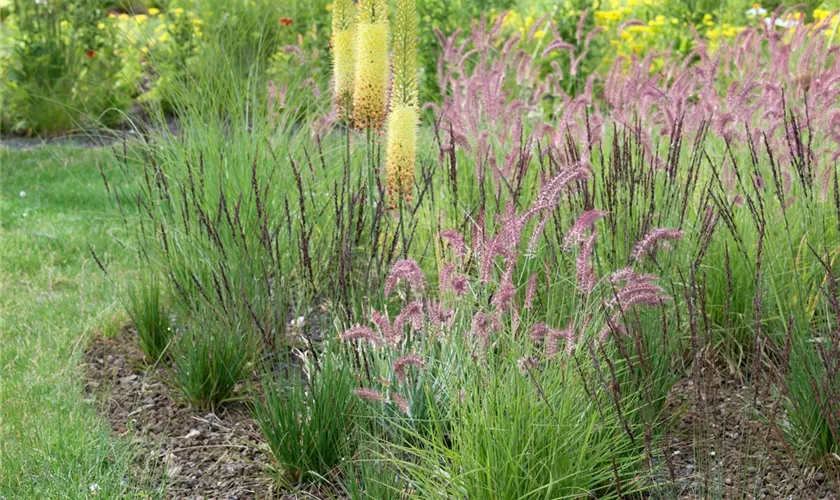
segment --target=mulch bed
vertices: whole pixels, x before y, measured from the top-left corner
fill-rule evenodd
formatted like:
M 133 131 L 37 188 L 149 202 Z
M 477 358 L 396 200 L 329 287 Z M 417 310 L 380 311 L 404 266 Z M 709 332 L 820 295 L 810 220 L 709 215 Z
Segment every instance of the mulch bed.
M 305 498 L 324 497 L 316 492 L 285 495 L 272 479 L 272 469 L 257 425 L 244 405 L 236 403 L 226 405 L 215 413 L 195 410 L 180 402 L 159 368 L 146 368 L 133 330 L 125 329 L 115 338 L 95 337 L 85 353 L 87 391 L 96 396 L 115 433 L 129 436 L 149 453 L 150 461 L 167 479 L 167 497 L 182 499 L 210 499 Z M 701 493 L 710 486 L 714 498 L 805 499 L 840 500 L 838 486 L 817 469 L 800 465 L 787 456 L 785 446 L 774 429 L 756 415 L 772 413 L 772 397 L 761 393 L 753 405 L 754 392 L 728 373 L 715 371 L 704 375 L 700 392 L 692 379 L 683 379 L 672 389 L 668 409 L 674 420 L 669 429 L 667 457 L 659 457 L 667 463 L 665 476 L 667 498 L 691 499 L 710 497 Z M 705 404 L 696 406 L 699 397 Z
M 783 415 L 781 408 L 777 408 L 770 394 L 765 391 L 756 392 L 726 370 L 711 369 L 705 372 L 700 380 L 682 379 L 672 390 L 669 400 L 669 413 L 677 419 L 671 426 L 667 461 L 674 472 L 676 486 L 675 497 L 682 499 L 705 498 L 700 492 L 710 490 L 709 498 L 804 499 L 839 500 L 838 485 L 817 468 L 797 463 L 781 438 L 779 429 L 765 421 L 769 414 Z
M 95 337 L 85 353 L 86 390 L 96 395 L 102 412 L 106 415 L 115 434 L 130 435 L 134 442 L 147 450 L 151 464 L 159 469 L 167 481 L 167 497 L 182 499 L 223 499 L 236 500 L 278 497 L 277 487 L 270 477 L 271 472 L 258 427 L 243 404 L 228 404 L 214 412 L 194 410 L 173 398 L 174 392 L 166 383 L 162 370 L 145 368 L 142 351 L 137 347 L 135 331 L 127 329 L 115 338 Z

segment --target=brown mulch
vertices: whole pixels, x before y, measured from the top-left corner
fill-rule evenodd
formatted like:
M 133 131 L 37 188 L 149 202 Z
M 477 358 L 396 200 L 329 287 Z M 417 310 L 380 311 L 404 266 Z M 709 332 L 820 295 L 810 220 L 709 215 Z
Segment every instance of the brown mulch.
M 167 498 L 190 499 L 218 499 L 237 500 L 278 497 L 277 486 L 271 479 L 269 464 L 257 425 L 243 404 L 227 404 L 214 413 L 192 409 L 178 401 L 160 369 L 146 369 L 142 353 L 136 344 L 136 332 L 126 328 L 115 338 L 96 337 L 85 352 L 85 373 L 87 391 L 96 397 L 102 412 L 106 415 L 115 433 L 129 436 L 149 453 L 150 463 L 159 468 L 166 479 Z
M 839 484 L 817 468 L 799 463 L 782 439 L 780 428 L 767 422 L 770 415 L 783 416 L 782 408 L 778 408 L 768 391 L 759 390 L 758 394 L 736 377 L 723 370 L 711 369 L 703 373 L 701 380 L 682 379 L 672 390 L 669 400 L 669 412 L 675 419 L 669 434 L 670 447 L 666 462 L 675 475 L 671 491 L 677 499 L 707 498 L 809 499 L 840 500 Z

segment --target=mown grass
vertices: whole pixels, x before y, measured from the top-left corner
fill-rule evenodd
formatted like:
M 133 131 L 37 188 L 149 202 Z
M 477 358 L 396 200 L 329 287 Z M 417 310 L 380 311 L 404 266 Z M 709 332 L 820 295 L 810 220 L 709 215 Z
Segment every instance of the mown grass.
M 2 460 L 0 464 L 0 497 L 13 498 L 107 498 L 155 497 L 158 492 L 137 485 L 145 467 L 125 441 L 112 437 L 108 424 L 98 416 L 94 402 L 83 394 L 81 359 L 89 337 L 97 331 L 112 332 L 126 319 L 113 291 L 91 256 L 89 246 L 95 248 L 115 276 L 126 277 L 135 259 L 132 252 L 118 243 L 124 230 L 115 205 L 108 201 L 97 164 L 110 168 L 107 151 L 63 148 L 42 148 L 25 152 L 0 150 L 0 168 L 2 172 L 2 197 L 0 201 L 0 277 L 2 281 L 0 329 L 2 336 L 0 355 L 3 377 L 0 389 L 0 421 Z

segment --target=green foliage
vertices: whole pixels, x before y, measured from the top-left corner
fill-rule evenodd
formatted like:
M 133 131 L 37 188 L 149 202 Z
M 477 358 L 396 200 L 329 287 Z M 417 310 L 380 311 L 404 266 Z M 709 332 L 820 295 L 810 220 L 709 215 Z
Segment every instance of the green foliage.
M 343 478 L 342 485 L 347 496 L 351 500 L 398 500 L 404 498 L 405 485 L 400 483 L 398 470 L 391 457 L 375 458 L 367 458 L 375 455 L 373 451 L 365 450 L 358 459 L 347 461 L 343 467 Z
M 287 480 L 293 483 L 330 478 L 336 474 L 340 466 L 352 457 L 358 444 L 357 416 L 359 399 L 353 393 L 353 378 L 340 359 L 328 352 L 323 355 L 319 365 L 310 367 L 312 376 L 306 381 L 294 376 L 289 380 L 272 373 L 264 374 L 261 386 L 262 397 L 254 404 L 254 415 L 267 441 L 273 456 Z
M 446 433 L 433 434 L 423 440 L 421 445 L 405 451 L 413 458 L 402 464 L 416 489 L 412 498 L 475 498 L 479 499 L 564 498 L 584 494 L 607 498 L 619 497 L 616 484 L 623 484 L 622 493 L 626 495 L 640 487 L 632 478 L 642 457 L 625 432 L 616 413 L 609 409 L 602 415 L 578 376 L 573 363 L 548 363 L 523 371 L 514 350 L 497 356 L 492 354 L 486 366 L 461 363 L 465 368 L 458 378 L 443 378 L 448 391 L 461 395 L 452 407 L 452 424 Z M 633 403 L 625 402 L 629 411 L 634 411 Z M 613 458 L 620 465 L 618 470 L 613 469 Z M 588 366 L 585 355 L 578 360 Z M 605 404 L 610 398 L 601 394 Z
M 212 318 L 205 315 L 183 324 L 184 331 L 180 335 L 173 347 L 170 375 L 177 389 L 189 403 L 200 408 L 215 408 L 232 397 L 237 386 L 247 380 L 252 375 L 258 356 L 260 347 L 259 338 L 254 334 L 248 321 L 225 317 Z
M 154 363 L 160 360 L 168 348 L 173 336 L 171 321 L 169 314 L 161 302 L 162 289 L 159 278 L 154 276 L 147 279 L 141 279 L 139 283 L 129 285 L 128 291 L 126 295 L 125 305 L 139 336 L 141 346 L 148 360 Z
M 417 0 L 417 8 L 420 19 L 417 44 L 420 72 L 419 78 L 421 103 L 439 101 L 440 90 L 438 85 L 437 76 L 438 57 L 440 53 L 441 44 L 435 32 L 436 28 L 447 37 L 457 29 L 467 33 L 471 31 L 471 23 L 483 16 L 489 24 L 495 21 L 489 17 L 491 10 L 501 11 L 509 8 L 514 4 L 514 0 Z
M 96 0 L 35 2 L 15 0 L 13 23 L 8 29 L 12 31 L 10 51 L 2 58 L 3 84 L 3 128 L 18 132 L 50 133 L 94 125 L 114 125 L 123 119 L 122 113 L 136 92 L 134 82 L 124 78 L 122 60 L 118 54 L 117 37 L 113 23 L 105 22 L 104 11 Z

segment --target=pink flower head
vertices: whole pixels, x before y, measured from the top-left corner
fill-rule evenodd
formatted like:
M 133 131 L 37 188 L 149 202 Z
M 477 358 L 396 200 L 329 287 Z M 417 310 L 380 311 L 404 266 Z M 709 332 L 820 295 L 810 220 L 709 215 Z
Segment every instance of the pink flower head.
M 478 312 L 473 316 L 472 323 L 472 333 L 476 336 L 482 338 L 486 338 L 489 332 L 488 331 L 489 321 L 486 314 L 483 312 Z
M 408 367 L 413 367 L 421 371 L 425 366 L 425 360 L 420 356 L 415 354 L 411 354 L 398 358 L 393 364 L 393 369 L 399 381 L 404 381 L 406 377 L 406 371 Z
M 530 370 L 535 368 L 539 365 L 539 360 L 532 356 L 527 356 L 519 360 L 518 365 L 519 370 L 522 375 L 527 375 Z
M 377 311 L 373 311 L 371 320 L 376 324 L 380 331 L 382 336 L 389 345 L 394 346 L 398 344 L 400 339 L 401 339 L 402 333 L 401 329 L 396 328 L 396 325 L 391 323 L 387 317 Z
M 525 309 L 529 309 L 532 307 L 534 298 L 536 292 L 537 278 L 537 274 L 533 274 L 529 279 L 527 287 L 526 292 L 524 307 Z
M 451 291 L 452 289 L 452 274 L 455 268 L 455 264 L 444 264 L 441 269 L 439 273 L 439 285 L 442 292 Z
M 568 251 L 573 245 L 585 242 L 585 233 L 594 226 L 595 223 L 601 218 L 608 214 L 608 212 L 599 210 L 589 210 L 582 213 L 567 233 L 564 243 L 564 248 Z
M 548 332 L 546 344 L 546 355 L 549 357 L 555 357 L 560 351 L 560 340 L 564 341 L 567 354 L 571 354 L 574 348 L 575 341 L 574 330 L 573 326 L 570 323 L 569 326 L 562 330 L 555 330 L 553 329 Z
M 513 205 L 508 205 L 504 214 L 499 215 L 500 228 L 494 237 L 486 245 L 481 265 L 481 281 L 487 284 L 490 280 L 496 257 L 501 256 L 507 259 L 512 257 L 516 252 L 521 240 L 522 230 L 526 221 L 527 215 L 520 216 L 516 214 Z
M 392 266 L 388 277 L 385 284 L 385 295 L 389 297 L 400 281 L 404 281 L 413 289 L 417 291 L 422 291 L 425 287 L 425 278 L 416 261 L 409 259 L 402 259 L 395 262 Z
M 658 276 L 651 274 L 638 274 L 630 267 L 626 267 L 614 272 L 610 277 L 610 283 L 617 284 L 624 282 L 628 284 L 643 282 L 652 282 L 658 280 Z
M 391 401 L 404 415 L 409 416 L 411 415 L 408 401 L 404 397 L 392 391 L 389 395 Z
M 466 276 L 462 274 L 458 274 L 451 278 L 451 286 L 456 295 L 463 297 L 469 290 L 469 284 L 468 280 Z
M 422 329 L 425 321 L 425 317 L 422 304 L 420 301 L 412 301 L 404 307 L 400 314 L 395 319 L 394 324 L 394 328 L 397 332 L 401 333 L 405 324 L 409 324 L 412 330 L 418 330 Z
M 438 334 L 442 334 L 444 329 L 451 328 L 454 317 L 454 309 L 444 309 L 440 303 L 431 303 L 429 306 L 429 322 L 433 329 L 437 330 Z
M 500 285 L 493 298 L 493 303 L 499 311 L 506 311 L 510 308 L 513 297 L 515 294 L 515 288 L 512 277 L 513 271 L 513 263 L 511 262 L 504 271 Z
M 684 233 L 679 230 L 672 230 L 661 228 L 657 228 L 650 232 L 637 242 L 631 255 L 632 260 L 638 260 L 643 256 L 654 252 L 659 242 L 667 240 L 674 241 L 681 239 Z
M 353 391 L 358 397 L 364 400 L 376 402 L 381 402 L 385 400 L 384 395 L 379 391 L 373 389 L 363 388 L 358 388 Z
M 545 324 L 540 322 L 533 325 L 531 330 L 530 337 L 534 342 L 538 344 L 542 342 L 545 338 L 552 330 L 552 329 Z
M 608 319 L 606 324 L 599 334 L 600 342 L 606 342 L 612 334 L 625 335 L 628 333 L 624 325 L 619 322 L 620 318 L 619 315 L 614 315 Z
M 579 284 L 582 292 L 586 295 L 590 294 L 595 284 L 597 278 L 593 267 L 591 263 L 591 258 L 597 233 L 594 229 L 591 234 L 586 238 L 580 248 L 576 264 Z
M 643 281 L 629 283 L 620 290 L 613 299 L 607 302 L 607 307 L 613 307 L 617 306 L 620 310 L 625 311 L 635 305 L 659 305 L 670 299 L 663 291 L 660 287 L 652 283 Z
M 537 199 L 527 213 L 529 216 L 533 212 L 553 207 L 562 191 L 572 182 L 586 180 L 589 176 L 589 168 L 585 165 L 581 164 L 576 166 L 562 171 L 546 183 Z
M 361 326 L 357 326 L 346 330 L 340 337 L 342 341 L 346 342 L 356 340 L 365 340 L 375 344 L 382 339 L 370 328 Z
M 463 235 L 459 232 L 455 230 L 445 230 L 440 233 L 441 238 L 447 241 L 453 249 L 458 257 L 461 258 L 465 256 L 467 249 Z

